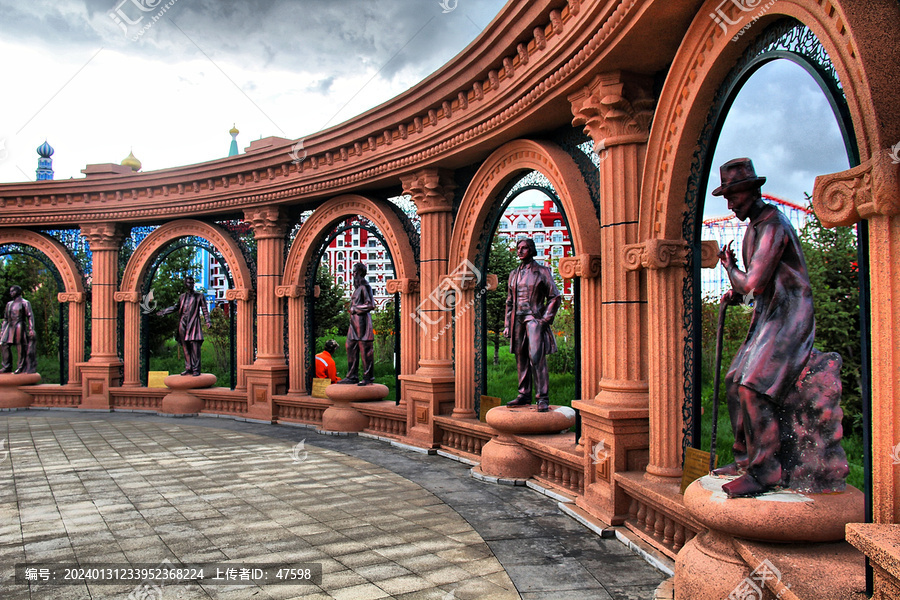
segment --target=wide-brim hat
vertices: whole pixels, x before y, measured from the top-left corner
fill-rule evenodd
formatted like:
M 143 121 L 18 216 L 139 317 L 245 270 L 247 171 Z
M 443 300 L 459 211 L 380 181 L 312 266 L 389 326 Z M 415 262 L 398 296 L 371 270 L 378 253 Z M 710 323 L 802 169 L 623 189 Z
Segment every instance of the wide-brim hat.
M 720 167 L 721 186 L 712 191 L 712 195 L 717 196 L 722 196 L 728 192 L 738 192 L 761 187 L 766 181 L 766 177 L 761 177 L 757 176 L 751 159 L 747 158 L 736 158 L 727 162 Z

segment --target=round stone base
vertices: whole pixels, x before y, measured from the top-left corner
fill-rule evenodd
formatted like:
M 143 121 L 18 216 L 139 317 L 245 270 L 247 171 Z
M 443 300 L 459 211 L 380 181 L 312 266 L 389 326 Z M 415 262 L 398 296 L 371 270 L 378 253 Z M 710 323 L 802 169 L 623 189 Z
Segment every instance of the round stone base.
M 360 386 L 353 384 L 330 384 L 325 389 L 325 393 L 334 404 L 323 412 L 321 431 L 357 433 L 363 430 L 368 426 L 368 418 L 349 404 L 353 402 L 382 401 L 389 393 L 388 387 L 381 384 L 372 384 L 364 386 Z
M 575 410 L 569 407 L 557 406 L 550 406 L 547 412 L 538 412 L 535 404 L 530 406 L 514 407 L 502 406 L 493 408 L 487 412 L 485 419 L 488 424 L 498 431 L 515 434 L 546 434 L 555 433 L 566 430 L 575 424 Z
M 753 498 L 728 498 L 721 486 L 734 478 L 705 476 L 693 482 L 685 491 L 684 503 L 694 517 L 708 527 L 738 538 L 775 542 L 828 542 L 844 540 L 845 524 L 864 521 L 864 494 L 849 485 L 843 493 L 805 494 L 787 490 L 767 493 Z
M 18 374 L 8 373 L 0 374 L 0 408 L 22 408 L 29 407 L 33 399 L 31 395 L 26 392 L 19 389 L 20 386 L 37 385 L 41 380 L 41 376 L 37 373 L 24 373 Z
M 687 542 L 677 555 L 674 582 L 676 600 L 694 600 L 702 598 L 727 598 L 750 573 L 748 566 L 734 551 L 730 537 L 715 531 L 706 531 Z
M 480 469 L 484 474 L 495 477 L 513 479 L 528 479 L 538 472 L 540 468 L 540 459 L 516 442 L 511 436 L 501 435 L 485 443 L 482 449 Z
M 208 373 L 204 373 L 198 376 L 190 376 L 174 375 L 164 378 L 164 384 L 173 391 L 163 398 L 161 408 L 163 413 L 180 415 L 191 414 L 198 414 L 204 407 L 204 401 L 191 393 L 188 390 L 208 388 L 214 386 L 217 380 L 215 375 Z
M 332 384 L 325 387 L 325 392 L 328 398 L 335 402 L 354 402 L 377 401 L 382 400 L 389 394 L 389 388 L 381 384 L 373 384 L 362 386 L 354 384 Z

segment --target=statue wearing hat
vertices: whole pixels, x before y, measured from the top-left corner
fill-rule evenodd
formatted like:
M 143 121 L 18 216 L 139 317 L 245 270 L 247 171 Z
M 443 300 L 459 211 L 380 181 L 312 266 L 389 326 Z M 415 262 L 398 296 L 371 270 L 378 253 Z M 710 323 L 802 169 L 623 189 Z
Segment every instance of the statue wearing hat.
M 839 355 L 813 351 L 815 328 L 812 291 L 798 235 L 782 212 L 762 199 L 761 187 L 767 178 L 757 176 L 751 159 L 738 158 L 721 165 L 721 185 L 711 193 L 716 196 L 724 196 L 735 215 L 740 221 L 749 221 L 742 248 L 743 271 L 738 265 L 734 251 L 727 244 L 718 254 L 733 287 L 721 298 L 722 305 L 753 304 L 753 312 L 747 337 L 735 357 L 725 377 L 727 402 L 734 435 L 734 463 L 715 470 L 714 475 L 738 477 L 722 487 L 730 497 L 750 497 L 789 483 L 793 470 L 799 475 L 798 439 L 822 435 L 804 431 L 806 416 L 797 416 L 810 401 L 804 387 L 808 379 L 823 370 L 833 373 L 835 360 L 840 363 Z M 827 394 L 835 395 L 832 376 L 825 388 Z M 838 419 L 837 441 L 840 437 L 840 409 L 838 405 L 834 410 Z M 838 376 L 835 404 L 840 400 L 840 380 Z M 815 388 L 821 392 L 822 386 L 806 385 L 807 390 Z M 832 471 L 842 470 L 839 461 Z M 841 449 L 840 457 L 846 466 L 846 459 Z M 827 482 L 824 488 L 838 487 Z

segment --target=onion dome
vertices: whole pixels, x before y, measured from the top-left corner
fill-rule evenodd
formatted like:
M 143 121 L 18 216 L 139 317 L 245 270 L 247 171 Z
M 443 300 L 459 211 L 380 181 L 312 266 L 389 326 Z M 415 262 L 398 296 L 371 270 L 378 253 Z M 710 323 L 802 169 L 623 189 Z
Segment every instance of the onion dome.
M 45 142 L 39 146 L 36 150 L 40 157 L 45 158 L 49 158 L 54 154 L 54 149 L 48 144 L 45 139 Z
M 236 128 L 236 124 L 234 124 L 233 127 L 229 132 L 232 136 L 237 136 L 235 135 L 239 134 L 239 130 Z
M 123 166 L 127 166 L 131 168 L 135 172 L 139 171 L 142 167 L 142 163 L 132 154 L 134 153 L 130 151 L 129 155 L 119 163 Z

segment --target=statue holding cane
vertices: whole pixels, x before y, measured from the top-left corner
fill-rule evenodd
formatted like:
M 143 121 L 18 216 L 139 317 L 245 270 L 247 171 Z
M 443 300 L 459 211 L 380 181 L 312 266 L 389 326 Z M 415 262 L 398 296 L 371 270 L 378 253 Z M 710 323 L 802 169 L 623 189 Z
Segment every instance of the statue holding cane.
M 786 217 L 775 207 L 762 201 L 761 189 L 766 177 L 758 177 L 749 158 L 740 158 L 728 162 L 720 168 L 722 184 L 712 195 L 723 195 L 739 221 L 749 220 L 742 251 L 745 270 L 738 268 L 735 254 L 729 244 L 720 251 L 719 256 L 733 287 L 721 298 L 720 329 L 726 306 L 752 302 L 754 309 L 747 338 L 738 351 L 725 377 L 727 403 L 734 436 L 734 463 L 715 470 L 714 475 L 739 476 L 723 486 L 723 490 L 731 497 L 752 497 L 788 482 L 790 474 L 782 441 L 790 436 L 788 431 L 790 416 L 784 414 L 785 401 L 794 389 L 813 349 L 815 330 L 812 292 L 798 236 Z
M 208 329 L 212 326 L 204 295 L 194 290 L 195 281 L 192 276 L 187 276 L 184 281 L 185 292 L 181 294 L 176 305 L 160 310 L 157 314 L 161 316 L 169 314 L 177 310 L 179 316 L 177 334 L 177 338 L 183 349 L 185 362 L 185 369 L 180 375 L 187 376 L 201 376 L 201 348 L 204 337 L 202 331 L 200 321 L 201 313 Z

